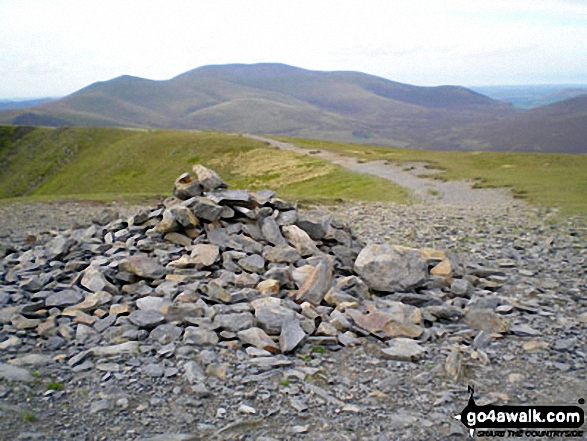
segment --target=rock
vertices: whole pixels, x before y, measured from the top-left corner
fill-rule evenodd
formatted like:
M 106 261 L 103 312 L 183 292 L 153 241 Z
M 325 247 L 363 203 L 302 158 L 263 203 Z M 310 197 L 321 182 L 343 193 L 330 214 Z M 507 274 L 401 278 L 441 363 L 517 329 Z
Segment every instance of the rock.
M 14 366 L 0 362 L 0 379 L 9 381 L 28 382 L 34 381 L 35 378 L 26 369 Z
M 372 244 L 362 249 L 355 262 L 354 269 L 357 274 L 361 277 L 370 288 L 378 291 L 389 292 L 404 291 L 413 289 L 419 286 L 426 280 L 427 274 L 427 264 L 417 251 L 407 250 L 400 252 L 386 245 Z
M 184 374 L 189 383 L 195 383 L 205 379 L 206 377 L 205 373 L 201 366 L 197 362 L 193 361 L 189 361 L 183 365 Z
M 66 291 L 61 291 L 50 294 L 45 300 L 45 305 L 48 307 L 61 307 L 70 306 L 78 304 L 83 298 L 84 300 L 84 296 L 81 292 L 74 290 L 64 290 Z M 98 293 L 105 293 L 104 291 L 98 291 Z M 111 294 L 106 293 L 107 295 Z
M 209 222 L 213 222 L 220 219 L 223 212 L 223 207 L 215 203 L 209 199 L 205 197 L 195 197 L 190 199 L 183 202 L 183 205 L 190 209 L 197 218 L 202 219 Z
M 198 180 L 204 189 L 206 191 L 210 191 L 215 190 L 219 188 L 228 188 L 228 186 L 219 176 L 216 172 L 207 168 L 200 164 L 194 165 L 192 170 L 197 176 Z
M 142 311 L 152 311 L 161 312 L 162 307 L 166 304 L 169 304 L 169 301 L 161 297 L 149 296 L 141 298 L 136 301 L 136 306 Z
M 280 334 L 283 322 L 293 314 L 292 310 L 281 305 L 281 300 L 273 297 L 268 297 L 259 299 L 253 301 L 252 304 L 255 309 L 255 317 L 261 328 L 271 334 Z
M 190 246 L 192 243 L 192 239 L 182 234 L 176 232 L 172 232 L 165 235 L 164 239 L 175 244 L 186 247 Z
M 92 292 L 96 292 L 105 291 L 112 294 L 117 294 L 118 290 L 113 284 L 107 281 L 101 270 L 97 267 L 91 265 L 84 271 L 80 282 L 81 286 L 82 286 Z
M 296 222 L 297 226 L 308 234 L 311 238 L 315 240 L 319 240 L 323 239 L 326 235 L 329 229 L 330 225 L 330 217 L 321 215 L 309 214 L 298 214 L 298 218 Z
M 142 278 L 151 279 L 158 279 L 164 277 L 166 273 L 165 269 L 156 259 L 142 255 L 135 255 L 123 260 L 119 265 L 119 271 L 125 271 Z
M 358 299 L 369 299 L 370 297 L 369 288 L 359 277 L 355 276 L 349 276 L 340 278 L 336 282 L 336 288 L 342 291 L 346 294 L 348 294 Z
M 74 241 L 59 234 L 45 245 L 45 254 L 49 260 L 61 259 L 67 255 L 69 251 L 75 243 Z
M 367 314 L 363 314 L 355 310 L 347 311 L 357 325 L 375 335 L 391 338 L 398 337 L 408 337 L 417 338 L 422 334 L 423 328 L 414 323 L 402 314 L 385 312 L 380 310 L 372 310 Z
M 461 376 L 463 371 L 462 358 L 458 350 L 451 350 L 445 361 L 444 368 L 446 375 L 455 382 L 457 382 Z
M 257 284 L 256 289 L 261 295 L 275 295 L 279 294 L 280 289 L 280 285 L 278 280 L 273 279 L 267 279 L 262 281 Z
M 183 329 L 179 327 L 172 324 L 161 324 L 152 330 L 149 335 L 149 338 L 158 342 L 163 345 L 166 345 L 173 342 L 177 341 L 183 333 Z
M 165 318 L 162 314 L 156 311 L 150 310 L 143 311 L 141 310 L 137 310 L 130 313 L 128 317 L 129 321 L 140 328 L 152 329 L 164 322 Z
M 211 266 L 215 263 L 219 256 L 219 250 L 218 246 L 211 244 L 196 244 L 192 249 L 191 254 L 191 258 L 193 263 L 196 268 L 203 268 Z
M 525 336 L 536 336 L 541 335 L 541 332 L 533 328 L 526 324 L 521 324 L 519 325 L 515 325 L 511 326 L 511 332 L 516 335 Z
M 282 228 L 284 236 L 291 245 L 296 248 L 296 249 L 302 257 L 306 257 L 321 254 L 320 250 L 317 247 L 314 242 L 308 234 L 302 229 L 295 225 L 289 225 Z
M 295 248 L 288 246 L 283 246 L 279 247 L 269 247 L 263 250 L 263 257 L 270 262 L 279 263 L 293 263 L 300 259 L 301 257 L 297 250 Z
M 462 279 L 455 279 L 451 284 L 450 290 L 455 296 L 464 297 L 470 298 L 474 292 L 474 288 L 468 280 Z
M 89 351 L 96 356 L 108 356 L 131 355 L 135 355 L 139 353 L 139 342 L 135 341 L 130 341 L 119 344 L 110 346 L 94 347 Z
M 244 404 L 241 404 L 238 408 L 238 412 L 245 414 L 256 414 L 256 410 L 252 407 Z
M 261 220 L 261 231 L 264 237 L 267 242 L 274 246 L 286 246 L 287 244 L 286 240 L 282 235 L 280 229 L 278 225 L 273 217 L 267 217 Z
M 293 350 L 305 339 L 306 335 L 300 325 L 299 321 L 292 314 L 284 320 L 282 324 L 280 337 L 279 342 L 280 348 L 282 353 L 286 353 Z
M 69 307 L 68 309 L 73 310 L 77 310 L 87 312 L 95 309 L 110 302 L 113 298 L 111 294 L 105 291 L 98 291 L 98 292 L 87 294 L 84 299 L 81 303 L 77 303 Z M 49 306 L 46 299 L 45 304 Z
M 306 301 L 317 306 L 322 302 L 332 283 L 333 268 L 329 260 L 323 258 L 308 274 L 303 284 L 296 295 L 296 301 L 301 302 Z
M 504 317 L 494 313 L 492 310 L 484 309 L 475 309 L 469 311 L 464 318 L 464 322 L 472 328 L 482 330 L 490 334 L 495 333 L 505 333 L 509 331 L 509 323 Z
M 244 312 L 240 313 L 218 314 L 214 317 L 213 322 L 215 329 L 220 328 L 228 331 L 235 332 L 241 331 L 249 328 L 253 326 L 254 320 L 253 315 L 249 312 Z
M 243 343 L 252 345 L 257 348 L 262 349 L 271 353 L 280 353 L 280 347 L 261 329 L 256 327 L 252 327 L 247 329 L 237 332 L 237 336 Z
M 38 319 L 30 319 L 18 314 L 14 314 L 10 320 L 12 325 L 15 329 L 19 330 L 32 329 L 38 327 L 42 322 Z
M 433 268 L 430 272 L 430 274 L 434 276 L 447 277 L 452 273 L 452 266 L 449 260 L 450 259 L 444 259 Z
M 141 373 L 147 376 L 152 377 L 162 377 L 164 374 L 164 368 L 161 364 L 155 363 L 151 363 L 141 367 Z
M 173 195 L 179 199 L 186 200 L 197 196 L 201 196 L 203 189 L 199 182 L 193 179 L 189 173 L 183 173 L 175 182 L 173 191 Z
M 198 327 L 190 327 L 192 326 L 186 328 L 184 333 L 183 342 L 187 344 L 192 344 L 198 346 L 214 346 L 218 343 L 219 339 L 216 332 Z
M 265 270 L 265 259 L 261 256 L 257 254 L 252 255 L 248 256 L 239 260 L 238 263 L 240 267 L 247 271 L 262 274 Z

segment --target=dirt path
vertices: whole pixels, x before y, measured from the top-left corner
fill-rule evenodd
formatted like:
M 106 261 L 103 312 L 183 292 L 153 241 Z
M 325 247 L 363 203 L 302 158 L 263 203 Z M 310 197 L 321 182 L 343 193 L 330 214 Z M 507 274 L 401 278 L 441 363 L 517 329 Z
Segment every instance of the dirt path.
M 360 163 L 354 158 L 323 150 L 313 151 L 299 147 L 293 144 L 279 141 L 269 138 L 246 134 L 249 138 L 265 142 L 280 149 L 294 151 L 301 154 L 318 157 L 353 171 L 374 175 L 386 179 L 411 190 L 416 198 L 427 203 L 437 203 L 465 208 L 483 208 L 500 207 L 520 204 L 520 201 L 514 199 L 507 189 L 473 189 L 470 182 L 462 181 L 455 181 L 445 182 L 429 178 L 423 178 L 417 175 L 426 174 L 434 174 L 429 170 L 424 168 L 422 164 L 409 164 L 410 171 L 406 170 L 406 165 L 399 165 L 389 164 L 384 161 L 377 161 Z

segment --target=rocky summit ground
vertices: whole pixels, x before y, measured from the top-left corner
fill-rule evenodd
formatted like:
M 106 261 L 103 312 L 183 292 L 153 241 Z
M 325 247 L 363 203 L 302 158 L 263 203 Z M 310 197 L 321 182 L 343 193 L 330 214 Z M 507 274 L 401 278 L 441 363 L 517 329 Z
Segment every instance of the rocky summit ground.
M 567 218 L 519 203 L 470 208 L 434 203 L 410 205 L 357 203 L 296 209 L 265 194 L 247 208 L 226 210 L 226 200 L 172 203 L 159 207 L 103 206 L 81 202 L 0 205 L 0 240 L 3 244 L 0 275 L 0 438 L 8 440 L 174 440 L 219 439 L 265 440 L 290 439 L 327 440 L 466 439 L 466 429 L 452 417 L 468 403 L 467 385 L 474 386 L 477 404 L 575 404 L 587 395 L 587 220 L 583 217 Z M 393 280 L 373 262 L 399 255 L 403 273 Z M 132 261 L 139 254 L 150 260 Z

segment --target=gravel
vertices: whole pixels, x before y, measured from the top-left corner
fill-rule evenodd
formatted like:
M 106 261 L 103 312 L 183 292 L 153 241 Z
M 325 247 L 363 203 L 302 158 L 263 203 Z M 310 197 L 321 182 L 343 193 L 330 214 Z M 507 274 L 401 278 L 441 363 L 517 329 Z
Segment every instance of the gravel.
M 504 338 L 494 338 L 487 332 L 448 324 L 446 335 L 422 335 L 420 347 L 397 345 L 382 357 L 380 342 L 368 337 L 363 343 L 333 352 L 320 343 L 307 342 L 295 355 L 248 355 L 221 341 L 213 350 L 204 346 L 177 350 L 174 341 L 161 348 L 142 346 L 96 348 L 91 356 L 84 354 L 25 367 L 34 377 L 26 381 L 0 380 L 0 432 L 5 439 L 85 440 L 292 439 L 324 440 L 397 439 L 466 439 L 466 428 L 452 418 L 467 405 L 467 385 L 475 386 L 477 404 L 575 404 L 587 395 L 587 218 L 581 217 L 560 218 L 554 212 L 514 202 L 489 206 L 446 205 L 435 201 L 409 206 L 374 203 L 349 203 L 332 207 L 305 207 L 349 223 L 365 242 L 444 250 L 483 285 L 489 296 L 469 300 L 482 305 L 496 298 L 495 315 L 507 320 L 512 327 Z M 126 217 L 138 208 L 69 202 L 1 205 L 0 242 L 18 244 L 44 239 L 43 232 L 85 225 L 113 210 Z M 22 357 L 18 347 L 27 347 L 42 355 L 43 347 L 33 347 L 25 329 L 8 343 L 0 337 L 0 364 Z M 105 354 L 107 364 L 94 365 L 96 354 Z M 175 367 L 166 356 L 172 352 L 179 361 Z M 4 372 L 20 374 L 20 370 L 4 366 Z

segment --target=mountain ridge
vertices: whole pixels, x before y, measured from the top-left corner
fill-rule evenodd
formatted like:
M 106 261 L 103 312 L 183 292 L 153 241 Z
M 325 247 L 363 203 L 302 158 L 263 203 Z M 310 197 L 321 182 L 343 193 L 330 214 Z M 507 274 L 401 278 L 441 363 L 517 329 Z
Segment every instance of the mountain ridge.
M 26 109 L 0 112 L 0 123 L 46 125 L 151 127 L 260 133 L 414 148 L 440 150 L 481 148 L 495 150 L 564 152 L 569 144 L 564 126 L 575 127 L 574 118 L 583 121 L 582 107 L 587 105 L 579 102 L 576 108 L 560 105 L 565 118 L 556 117 L 547 113 L 533 113 L 524 127 L 530 130 L 556 126 L 554 131 L 564 136 L 553 145 L 527 143 L 522 132 L 509 137 L 496 137 L 491 131 L 519 131 L 514 126 L 526 111 L 515 110 L 512 106 L 461 86 L 414 86 L 354 71 L 314 71 L 278 63 L 257 63 L 201 66 L 166 80 L 153 80 L 126 75 L 91 84 L 61 99 Z M 587 152 L 587 147 L 575 136 L 571 136 L 570 152 Z

